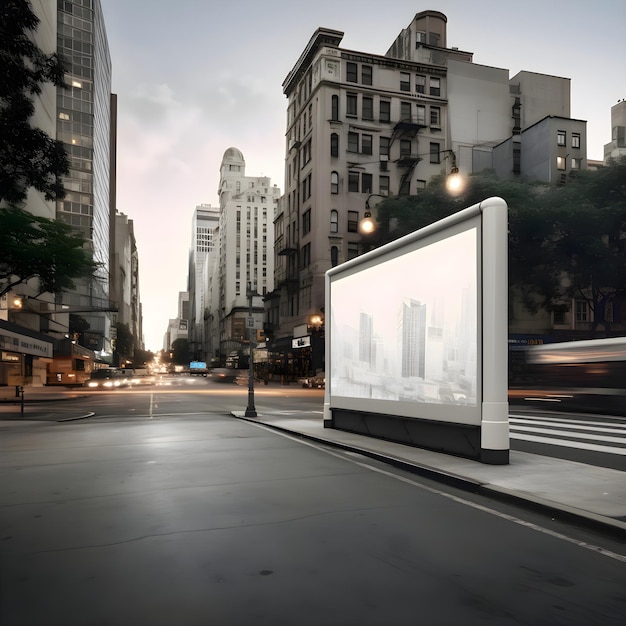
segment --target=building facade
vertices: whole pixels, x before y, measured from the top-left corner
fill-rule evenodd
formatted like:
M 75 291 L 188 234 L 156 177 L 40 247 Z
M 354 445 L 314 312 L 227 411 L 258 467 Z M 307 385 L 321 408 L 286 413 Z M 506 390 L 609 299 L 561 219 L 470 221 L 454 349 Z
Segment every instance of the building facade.
M 57 51 L 67 63 L 66 82 L 70 89 L 58 88 L 56 96 L 56 137 L 63 142 L 70 159 L 70 174 L 63 180 L 67 194 L 63 200 L 57 202 L 56 217 L 70 225 L 86 239 L 94 259 L 99 265 L 96 280 L 77 281 L 77 289 L 62 295 L 56 304 L 68 307 L 86 320 L 89 328 L 84 334 L 85 346 L 97 353 L 102 360 L 112 362 L 113 356 L 112 336 L 113 308 L 110 301 L 110 267 L 111 233 L 115 212 L 115 203 L 111 191 L 114 186 L 114 153 L 111 134 L 112 107 L 111 88 L 111 62 L 105 25 L 100 0 L 67 0 L 57 4 Z
M 253 329 L 257 342 L 262 340 L 263 317 L 264 313 L 263 297 L 273 290 L 274 276 L 274 238 L 273 223 L 280 194 L 279 188 L 267 177 L 246 176 L 244 156 L 239 149 L 232 147 L 225 151 L 220 167 L 219 196 L 219 225 L 214 235 L 217 239 L 217 250 L 215 255 L 209 255 L 206 266 L 207 294 L 204 316 L 206 324 L 206 338 L 201 355 L 208 363 L 224 363 L 228 357 L 241 352 Z M 248 321 L 250 317 L 254 321 L 251 327 Z
M 205 314 L 208 304 L 209 268 L 213 267 L 213 257 L 215 256 L 220 213 L 218 207 L 213 207 L 209 204 L 203 204 L 196 207 L 193 214 L 192 221 L 191 246 L 189 260 L 188 287 L 190 306 L 189 333 L 189 345 L 190 353 L 197 361 L 205 358 L 203 354 L 208 342 Z
M 533 175 L 535 146 L 549 140 L 538 132 L 553 133 L 555 148 L 545 148 L 540 159 L 550 159 L 550 182 L 559 182 L 557 132 L 562 127 L 552 119 L 560 117 L 569 136 L 579 133 L 581 168 L 586 160 L 585 122 L 570 120 L 569 79 L 522 72 L 510 79 L 508 70 L 473 64 L 473 54 L 447 45 L 447 17 L 435 10 L 417 13 L 407 28 L 403 29 L 384 56 L 340 48 L 343 32 L 319 27 L 282 85 L 288 100 L 285 155 L 285 189 L 275 221 L 275 289 L 266 298 L 266 327 L 269 338 L 270 358 L 280 362 L 286 376 L 306 376 L 324 368 L 323 335 L 325 271 L 362 253 L 362 239 L 358 225 L 383 197 L 418 194 L 434 176 L 445 175 L 456 169 L 466 174 L 494 167 L 494 149 L 499 145 L 498 164 L 510 176 Z M 520 146 L 525 130 L 537 126 Z
M 611 141 L 604 145 L 604 160 L 605 164 L 611 159 L 615 159 L 626 156 L 626 99 L 623 99 L 611 107 Z

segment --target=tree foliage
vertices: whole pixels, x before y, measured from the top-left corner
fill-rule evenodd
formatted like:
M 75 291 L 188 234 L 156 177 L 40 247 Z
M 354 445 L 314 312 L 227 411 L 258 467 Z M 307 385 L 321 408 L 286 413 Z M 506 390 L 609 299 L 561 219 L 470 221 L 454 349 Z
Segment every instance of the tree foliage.
M 526 307 L 533 313 L 540 309 L 555 310 L 572 298 L 586 300 L 594 313 L 594 330 L 601 325 L 610 328 L 606 315 L 608 303 L 616 296 L 626 294 L 626 160 L 622 158 L 599 170 L 580 172 L 577 178 L 562 187 L 516 181 L 501 181 L 489 171 L 470 176 L 463 192 L 454 199 L 446 192 L 444 177 L 435 178 L 418 196 L 385 199 L 376 206 L 378 228 L 372 238 L 372 243 L 377 246 L 407 234 L 490 197 L 502 197 L 509 207 L 509 283 L 521 296 Z
M 29 34 L 35 31 L 40 21 L 33 12 L 27 0 L 3 0 L 0 4 L 0 65 L 2 72 L 0 83 L 0 200 L 12 205 L 19 205 L 25 201 L 30 186 L 42 192 L 48 200 L 63 198 L 65 194 L 62 177 L 69 173 L 69 161 L 62 142 L 50 137 L 41 129 L 32 127 L 29 121 L 34 112 L 33 98 L 41 93 L 43 84 L 49 82 L 56 86 L 64 86 L 64 67 L 56 53 L 47 55 L 30 39 Z
M 0 208 L 0 296 L 5 294 L 17 285 L 35 278 L 39 278 L 39 293 L 49 292 L 56 293 L 75 288 L 74 279 L 92 277 L 98 266 L 83 247 L 84 242 L 81 235 L 73 232 L 70 226 L 58 220 L 51 220 L 37 216 L 18 208 Z

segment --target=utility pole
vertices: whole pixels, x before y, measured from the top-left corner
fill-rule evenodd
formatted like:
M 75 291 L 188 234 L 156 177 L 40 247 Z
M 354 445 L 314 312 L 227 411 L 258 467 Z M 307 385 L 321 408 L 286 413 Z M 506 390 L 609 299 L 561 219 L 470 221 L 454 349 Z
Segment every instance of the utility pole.
M 252 311 L 253 297 L 255 294 L 252 289 L 252 284 L 248 282 L 248 287 L 247 292 L 249 308 L 249 314 L 247 320 L 247 325 L 249 344 L 249 364 L 248 387 L 248 405 L 245 412 L 245 417 L 257 417 L 254 400 L 254 381 L 253 358 L 253 338 L 255 329 L 254 326 L 254 320 Z

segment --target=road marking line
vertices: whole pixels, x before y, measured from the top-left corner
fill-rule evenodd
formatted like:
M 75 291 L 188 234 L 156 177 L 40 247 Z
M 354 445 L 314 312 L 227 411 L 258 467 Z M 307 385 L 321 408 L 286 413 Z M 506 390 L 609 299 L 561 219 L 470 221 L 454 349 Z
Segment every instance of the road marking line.
M 569 537 L 560 533 L 538 525 L 467 500 L 434 488 L 423 485 L 413 480 L 350 458 L 342 454 L 324 448 L 311 441 L 306 441 L 290 434 L 278 431 L 260 423 L 249 422 L 280 435 L 316 449 L 364 468 L 387 476 L 429 492 L 442 496 L 453 501 L 476 509 L 541 533 L 573 544 L 581 548 L 593 551 L 601 555 L 621 562 L 626 563 L 626 555 L 622 555 L 592 544 Z

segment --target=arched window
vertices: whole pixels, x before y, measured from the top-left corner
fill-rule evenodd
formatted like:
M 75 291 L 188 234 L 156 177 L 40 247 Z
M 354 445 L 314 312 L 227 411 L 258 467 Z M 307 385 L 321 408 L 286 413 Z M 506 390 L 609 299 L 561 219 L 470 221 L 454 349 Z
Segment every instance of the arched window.
M 338 231 L 338 211 L 334 209 L 332 209 L 330 215 L 330 232 L 333 233 L 337 233 Z
M 339 120 L 339 96 L 337 95 L 332 95 L 331 100 L 331 118 L 334 122 Z
M 332 133 L 330 139 L 331 139 L 330 150 L 331 157 L 338 157 L 339 155 L 339 137 L 337 133 Z
M 339 192 L 339 177 L 338 172 L 334 171 L 332 172 L 331 173 L 331 194 L 338 194 Z
M 337 246 L 332 246 L 330 251 L 331 253 L 331 263 L 332 267 L 334 267 L 338 265 L 338 257 L 339 251 Z

